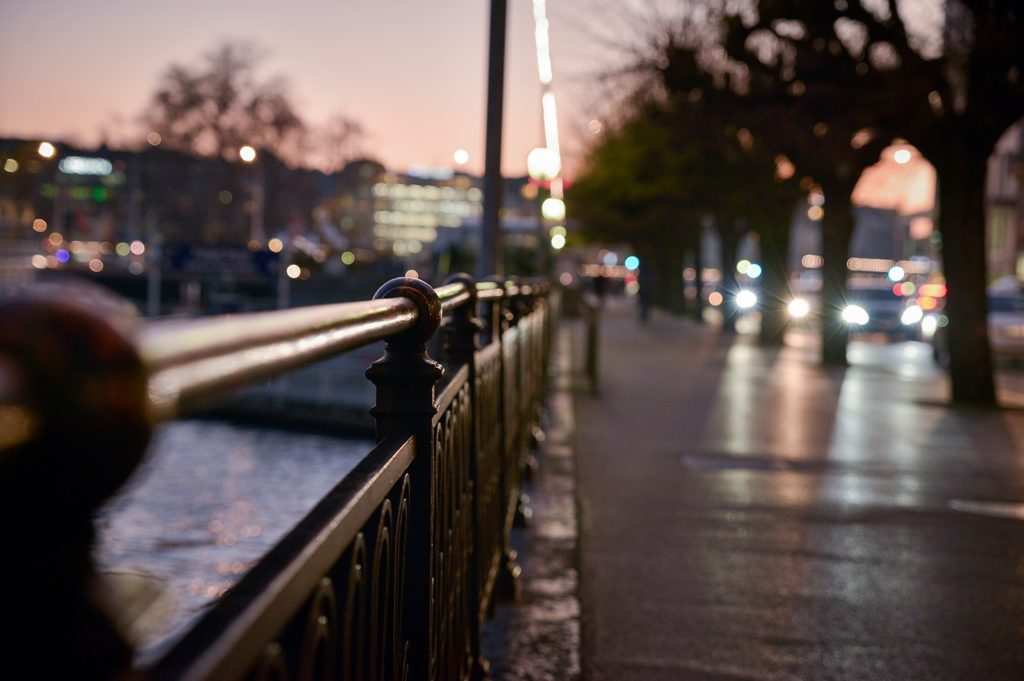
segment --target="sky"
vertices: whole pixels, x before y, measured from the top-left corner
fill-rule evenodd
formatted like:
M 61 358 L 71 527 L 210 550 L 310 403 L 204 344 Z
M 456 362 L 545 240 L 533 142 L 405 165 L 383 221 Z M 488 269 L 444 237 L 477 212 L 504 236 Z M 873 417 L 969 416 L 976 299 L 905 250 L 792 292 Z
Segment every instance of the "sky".
M 469 151 L 468 172 L 483 172 L 489 2 L 482 0 L 272 0 L 0 0 L 0 136 L 55 138 L 95 144 L 105 137 L 115 142 L 138 130 L 138 120 L 163 73 L 171 63 L 191 64 L 225 41 L 249 41 L 265 51 L 260 74 L 286 77 L 299 115 L 315 125 L 338 111 L 360 122 L 367 132 L 364 150 L 397 171 L 414 164 L 453 166 L 452 153 L 461 147 Z M 548 4 L 559 125 L 566 165 L 577 164 L 587 137 L 587 122 L 600 115 L 595 74 L 614 58 L 590 28 L 601 0 L 551 0 Z M 531 0 L 509 0 L 503 162 L 505 174 L 522 175 L 529 150 L 543 144 L 541 93 L 536 64 Z

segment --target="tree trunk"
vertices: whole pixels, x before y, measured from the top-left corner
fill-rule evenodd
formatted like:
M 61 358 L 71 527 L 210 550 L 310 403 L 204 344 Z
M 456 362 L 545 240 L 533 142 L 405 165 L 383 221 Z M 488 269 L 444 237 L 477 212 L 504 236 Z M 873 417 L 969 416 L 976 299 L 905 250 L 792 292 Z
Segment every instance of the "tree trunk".
M 787 214 L 761 232 L 761 256 L 763 268 L 761 302 L 761 324 L 759 338 L 759 343 L 764 346 L 778 346 L 783 344 L 788 317 L 787 305 L 790 297 L 789 280 L 789 267 L 790 213 Z
M 849 337 L 849 329 L 840 316 L 847 300 L 847 281 L 849 249 L 854 227 L 854 222 L 850 197 L 853 188 L 841 183 L 834 187 L 823 187 L 826 199 L 826 217 L 822 224 L 822 242 L 823 258 L 820 320 L 822 341 L 822 364 L 826 366 L 847 366 L 847 348 Z
M 684 311 L 684 301 L 681 271 L 682 257 L 677 248 L 666 247 L 662 250 L 654 252 L 650 258 L 656 272 L 654 287 L 654 303 L 659 307 L 667 311 L 678 314 Z
M 936 163 L 939 175 L 939 229 L 943 239 L 942 258 L 948 290 L 945 313 L 949 321 L 947 330 L 952 401 L 956 403 L 987 406 L 996 404 L 992 357 L 988 336 L 986 287 L 987 283 L 987 270 L 984 210 L 988 150 L 975 149 L 968 141 L 952 141 L 944 150 L 943 158 Z

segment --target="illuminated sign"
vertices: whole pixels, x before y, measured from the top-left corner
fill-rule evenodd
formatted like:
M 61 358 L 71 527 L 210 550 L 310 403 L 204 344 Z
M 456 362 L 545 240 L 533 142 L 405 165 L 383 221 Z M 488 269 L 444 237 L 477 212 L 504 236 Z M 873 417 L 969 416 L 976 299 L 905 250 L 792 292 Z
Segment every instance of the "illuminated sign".
M 412 177 L 423 179 L 448 180 L 454 176 L 454 171 L 450 169 L 436 166 L 418 165 L 412 165 L 409 169 L 408 174 Z
M 59 163 L 59 167 L 60 171 L 66 174 L 79 175 L 110 175 L 113 171 L 113 167 L 111 162 L 107 159 L 91 157 L 69 156 L 62 159 Z

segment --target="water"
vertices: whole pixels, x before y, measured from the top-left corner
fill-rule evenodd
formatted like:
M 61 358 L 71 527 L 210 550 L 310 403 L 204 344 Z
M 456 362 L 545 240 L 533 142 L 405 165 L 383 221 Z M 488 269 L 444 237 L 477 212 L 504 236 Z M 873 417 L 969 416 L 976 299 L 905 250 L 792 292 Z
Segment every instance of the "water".
M 145 462 L 117 497 L 111 500 L 98 515 L 97 563 L 104 574 L 112 577 L 119 591 L 133 594 L 127 605 L 131 637 L 138 647 L 141 660 L 161 652 L 261 557 L 372 449 L 370 441 L 238 426 L 220 422 L 195 420 L 166 424 L 157 432 Z

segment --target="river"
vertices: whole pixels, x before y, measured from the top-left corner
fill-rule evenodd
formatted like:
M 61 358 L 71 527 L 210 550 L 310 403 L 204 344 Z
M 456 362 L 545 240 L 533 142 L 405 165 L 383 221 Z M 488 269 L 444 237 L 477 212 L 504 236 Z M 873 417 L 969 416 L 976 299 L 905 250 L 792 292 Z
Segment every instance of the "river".
M 118 592 L 131 591 L 130 637 L 135 641 L 142 661 L 157 654 L 177 638 L 188 625 L 232 585 L 371 450 L 371 441 L 234 425 L 218 421 L 188 420 L 163 425 L 157 432 L 144 463 L 119 494 L 103 507 L 97 517 L 98 537 L 95 557 L 103 576 L 112 576 Z

